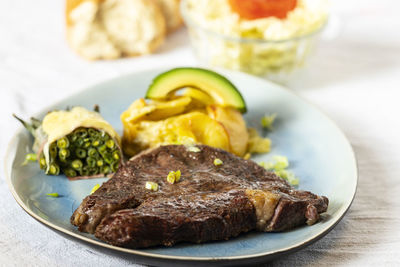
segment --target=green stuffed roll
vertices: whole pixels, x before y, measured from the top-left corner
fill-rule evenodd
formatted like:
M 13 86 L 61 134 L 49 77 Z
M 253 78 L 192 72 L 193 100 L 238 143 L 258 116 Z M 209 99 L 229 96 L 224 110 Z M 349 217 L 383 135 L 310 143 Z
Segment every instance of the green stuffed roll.
M 75 107 L 70 110 L 62 111 L 53 111 L 47 114 L 42 121 L 32 118 L 30 124 L 24 121 L 14 115 L 35 138 L 32 149 L 37 155 L 39 167 L 44 170 L 46 174 L 51 175 L 65 174 L 70 179 L 83 179 L 110 176 L 116 171 L 123 161 L 122 151 L 120 146 L 121 142 L 120 137 L 110 124 L 102 118 L 100 114 L 96 111 L 89 111 L 82 107 Z

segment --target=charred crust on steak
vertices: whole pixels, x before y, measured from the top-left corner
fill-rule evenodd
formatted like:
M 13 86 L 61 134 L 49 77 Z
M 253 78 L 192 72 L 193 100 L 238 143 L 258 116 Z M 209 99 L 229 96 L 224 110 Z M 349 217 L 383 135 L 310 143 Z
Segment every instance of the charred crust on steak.
M 96 237 L 114 245 L 133 248 L 147 247 L 158 245 L 170 246 L 179 242 L 192 242 L 197 243 L 215 240 L 225 240 L 251 230 L 268 231 L 283 231 L 305 224 L 313 224 L 319 220 L 319 214 L 326 211 L 328 206 L 328 199 L 306 191 L 296 190 L 285 181 L 252 161 L 243 159 L 223 150 L 197 144 L 201 151 L 195 153 L 188 151 L 184 145 L 168 145 L 145 151 L 134 157 L 121 167 L 113 177 L 102 185 L 95 193 L 86 197 L 71 218 L 71 223 L 83 232 L 94 233 Z M 178 170 L 182 173 L 179 183 L 169 184 L 166 179 L 169 172 Z M 158 192 L 144 189 L 146 181 L 156 182 L 159 186 Z M 216 157 L 225 163 L 217 167 L 212 163 Z

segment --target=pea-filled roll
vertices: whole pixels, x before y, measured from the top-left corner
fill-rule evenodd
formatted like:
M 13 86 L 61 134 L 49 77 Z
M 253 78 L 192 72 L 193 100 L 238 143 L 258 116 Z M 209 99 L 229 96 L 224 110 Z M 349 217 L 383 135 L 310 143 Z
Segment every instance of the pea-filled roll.
M 108 176 L 117 170 L 123 159 L 120 144 L 120 137 L 108 122 L 105 121 L 98 112 L 94 111 L 93 112 L 81 107 L 75 107 L 70 110 L 62 111 L 53 111 L 47 114 L 42 121 L 32 118 L 30 124 L 17 118 L 33 135 L 35 139 L 33 147 L 33 151 L 36 153 L 40 168 L 44 170 L 47 175 L 56 175 L 63 173 L 70 179 L 78 179 Z

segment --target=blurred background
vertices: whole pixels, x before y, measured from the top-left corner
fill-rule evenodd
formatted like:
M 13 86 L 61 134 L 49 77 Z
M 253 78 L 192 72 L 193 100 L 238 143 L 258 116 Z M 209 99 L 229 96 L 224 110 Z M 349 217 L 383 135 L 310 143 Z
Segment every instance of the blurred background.
M 328 114 L 343 130 L 352 143 L 358 157 L 361 180 L 357 198 L 348 216 L 325 238 L 307 249 L 275 262 L 276 265 L 307 265 L 309 258 L 314 262 L 335 265 L 340 258 L 343 264 L 366 265 L 394 265 L 399 263 L 397 252 L 400 248 L 399 223 L 379 224 L 380 220 L 390 221 L 390 205 L 399 211 L 398 194 L 389 188 L 394 184 L 399 188 L 393 180 L 378 181 L 384 176 L 398 177 L 400 173 L 398 165 L 400 146 L 399 141 L 400 130 L 398 116 L 400 112 L 399 104 L 400 74 L 400 23 L 399 16 L 400 2 L 393 0 L 372 0 L 356 1 L 334 0 L 329 5 L 329 20 L 322 30 L 313 55 L 305 60 L 304 67 L 299 67 L 300 72 L 284 78 L 260 74 L 263 78 L 277 80 Z M 168 30 L 168 25 L 164 25 L 163 41 L 156 41 L 156 32 L 160 30 L 159 22 L 152 22 L 152 38 L 131 54 L 149 53 L 143 46 L 153 46 L 151 53 L 132 57 L 118 58 L 130 52 L 118 51 L 103 55 L 103 49 L 97 54 L 84 51 L 78 37 L 77 41 L 66 38 L 77 24 L 81 16 L 87 19 L 91 7 L 87 7 L 73 15 L 70 22 L 66 21 L 66 2 L 59 0 L 28 1 L 24 0 L 0 0 L 0 129 L 0 152 L 3 157 L 8 142 L 19 125 L 10 115 L 14 112 L 26 118 L 47 106 L 90 85 L 128 73 L 160 67 L 196 65 L 209 66 L 211 61 L 203 55 L 195 55 L 191 46 L 188 28 L 184 25 Z M 7 188 L 4 179 L 0 179 L 0 196 L 5 204 L 0 206 L 0 237 L 8 245 L 0 247 L 5 262 L 18 264 L 34 258 L 43 263 L 60 265 L 74 263 L 73 257 L 87 255 L 93 265 L 97 256 L 100 261 L 106 258 L 109 265 L 132 263 L 118 256 L 89 251 L 79 255 L 82 246 L 67 239 L 60 239 L 58 235 L 34 221 L 18 207 Z M 377 189 L 387 193 L 379 198 L 381 209 L 376 211 L 378 219 L 359 212 L 373 204 L 368 196 L 375 195 Z M 26 234 L 22 235 L 10 228 L 14 219 L 16 225 L 25 225 Z M 128 18 L 139 25 L 158 12 L 154 11 L 150 15 L 138 18 Z M 55 259 L 48 251 L 50 247 L 59 252 Z M 38 240 L 31 231 L 40 232 L 44 240 Z M 352 237 L 354 233 L 361 235 L 356 244 Z M 114 60 L 94 60 L 108 55 Z M 376 248 L 380 257 L 368 253 Z M 369 230 L 364 236 L 358 229 Z M 208 41 L 194 39 L 197 44 Z M 189 14 L 195 23 L 202 24 Z M 109 16 L 123 16 L 118 12 Z M 72 9 L 77 1 L 72 1 Z M 209 38 L 196 36 L 191 38 Z

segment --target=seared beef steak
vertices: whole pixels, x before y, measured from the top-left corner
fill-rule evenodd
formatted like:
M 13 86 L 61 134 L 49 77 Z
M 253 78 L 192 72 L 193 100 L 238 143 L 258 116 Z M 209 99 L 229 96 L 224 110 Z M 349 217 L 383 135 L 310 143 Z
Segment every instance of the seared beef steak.
M 226 151 L 201 145 L 197 145 L 201 152 L 192 152 L 184 145 L 169 145 L 146 151 L 134 157 L 94 193 L 86 197 L 71 218 L 71 223 L 79 227 L 80 231 L 95 233 L 96 237 L 115 245 L 134 248 L 161 245 L 169 246 L 181 241 L 196 242 L 227 239 L 253 229 L 264 231 L 279 231 L 286 230 L 305 223 L 312 224 L 318 220 L 319 214 L 327 210 L 328 198 L 318 196 L 306 191 L 295 190 L 286 181 L 267 171 L 252 161 L 242 159 Z M 174 184 L 168 183 L 166 179 L 169 172 L 179 170 L 182 174 L 180 181 Z M 147 181 L 157 182 L 159 190 L 155 192 L 144 188 Z M 212 164 L 215 158 L 221 159 L 224 163 L 218 167 Z

